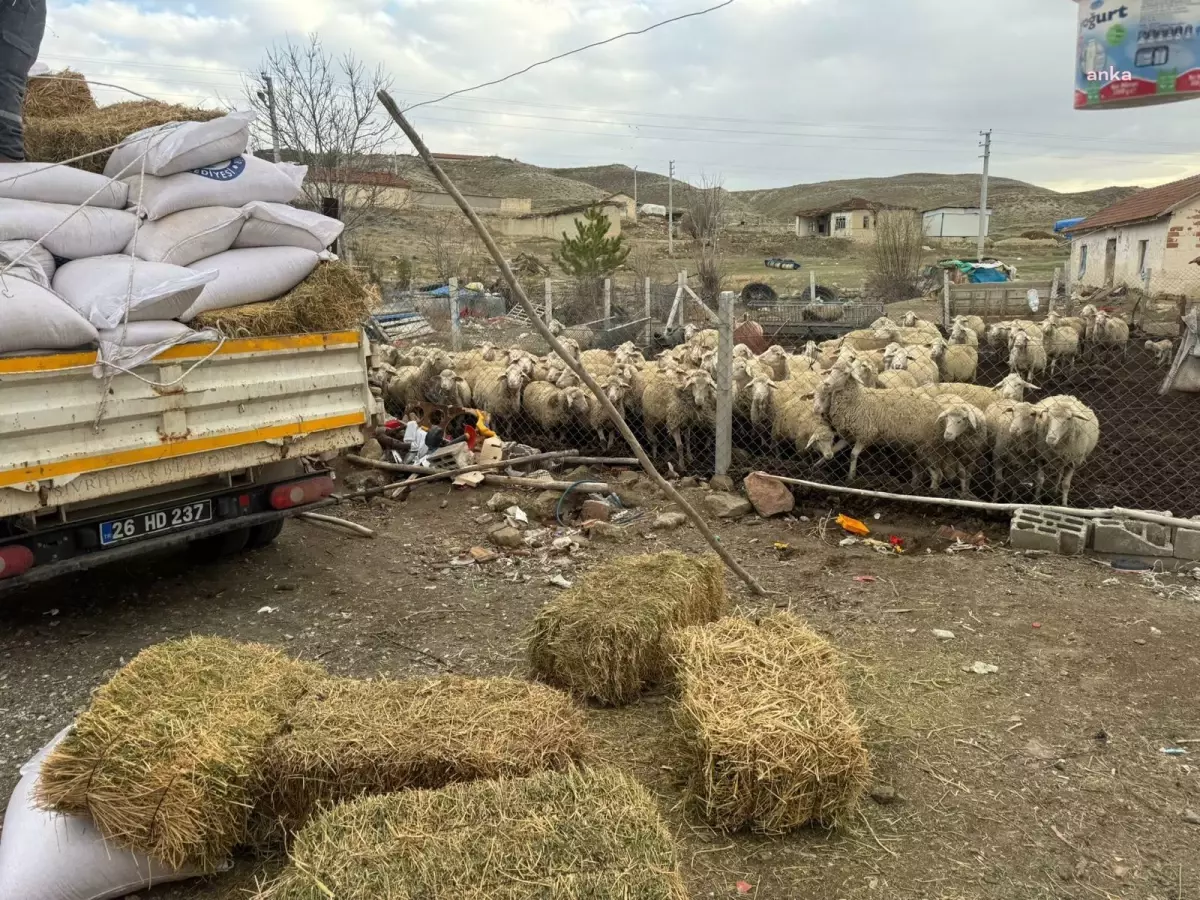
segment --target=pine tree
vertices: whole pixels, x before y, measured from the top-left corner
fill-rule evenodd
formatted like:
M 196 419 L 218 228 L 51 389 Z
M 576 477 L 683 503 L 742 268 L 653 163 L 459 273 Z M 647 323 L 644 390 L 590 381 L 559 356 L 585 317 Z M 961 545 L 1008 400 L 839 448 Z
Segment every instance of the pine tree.
M 571 238 L 564 231 L 560 246 L 553 256 L 555 263 L 567 274 L 577 278 L 600 278 L 609 276 L 624 263 L 632 248 L 625 245 L 623 236 L 607 237 L 611 222 L 599 207 L 590 207 L 582 219 L 575 220 L 577 234 Z

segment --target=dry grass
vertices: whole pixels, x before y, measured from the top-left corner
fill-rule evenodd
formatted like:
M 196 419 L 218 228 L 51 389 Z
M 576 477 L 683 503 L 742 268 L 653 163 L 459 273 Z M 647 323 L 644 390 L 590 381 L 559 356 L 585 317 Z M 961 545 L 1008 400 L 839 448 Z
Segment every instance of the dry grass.
M 675 847 L 652 798 L 642 786 L 616 770 L 573 770 L 516 780 L 475 782 L 435 791 L 410 792 L 363 799 L 336 807 L 312 822 L 298 835 L 289 864 L 277 881 L 257 894 L 257 900 L 406 900 L 410 898 L 448 898 L 472 900 L 686 900 L 686 892 L 677 868 Z
M 692 762 L 691 790 L 708 822 L 730 830 L 748 826 L 763 832 L 778 832 L 812 823 L 833 827 L 847 821 L 869 781 L 868 758 L 833 647 L 792 614 L 780 613 L 756 623 L 732 617 L 707 626 L 689 628 L 676 634 L 678 674 L 681 692 L 677 716 Z
M 652 555 L 619 557 L 588 572 L 579 582 L 542 608 L 535 620 L 530 645 L 530 659 L 534 676 L 573 692 L 609 704 L 623 704 L 636 698 L 645 685 L 663 681 L 672 675 L 668 635 L 671 629 L 713 621 L 728 610 L 721 563 L 715 556 L 695 558 L 674 551 Z
M 206 121 L 225 115 L 224 111 L 161 103 L 156 101 L 132 101 L 119 103 L 50 118 L 30 117 L 26 118 L 24 134 L 26 154 L 29 161 L 46 162 L 61 162 L 87 154 L 96 154 L 72 164 L 78 168 L 102 174 L 110 153 L 100 151 L 118 144 L 131 134 L 142 129 L 177 121 Z
M 23 106 L 23 117 L 27 120 L 33 118 L 55 118 L 95 112 L 97 106 L 86 80 L 82 74 L 68 68 L 63 70 L 29 78 Z
M 380 302 L 378 289 L 365 281 L 349 266 L 339 261 L 321 262 L 311 275 L 293 290 L 276 300 L 211 311 L 198 316 L 192 324 L 198 328 L 215 328 L 229 337 L 256 337 L 282 334 L 317 333 L 357 328 Z
M 144 852 L 175 868 L 190 863 L 206 869 L 215 868 L 242 839 L 266 745 L 300 698 L 324 674 L 318 667 L 292 660 L 263 645 L 234 643 L 220 638 L 196 637 L 157 645 L 144 650 L 97 692 L 73 731 L 44 762 L 37 801 L 46 808 L 73 814 L 89 814 L 103 835 L 117 845 Z
M 290 720 L 288 728 L 271 743 L 263 770 L 263 787 L 251 843 L 264 848 L 277 845 L 308 822 L 323 807 L 369 794 L 442 787 L 455 782 L 530 775 L 545 770 L 561 770 L 581 759 L 588 743 L 582 714 L 567 695 L 544 686 L 509 678 L 474 679 L 451 676 L 397 681 L 362 681 L 334 678 L 303 699 Z

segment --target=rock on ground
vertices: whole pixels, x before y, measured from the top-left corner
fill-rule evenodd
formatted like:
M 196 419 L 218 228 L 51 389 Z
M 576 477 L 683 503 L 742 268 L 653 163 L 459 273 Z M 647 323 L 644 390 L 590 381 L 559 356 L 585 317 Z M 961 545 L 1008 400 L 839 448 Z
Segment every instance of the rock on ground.
M 488 509 L 494 512 L 501 511 L 513 506 L 519 506 L 521 501 L 520 497 L 514 493 L 510 492 L 495 492 L 486 504 Z
M 498 546 L 510 549 L 516 549 L 524 546 L 524 536 L 518 529 L 505 525 L 491 531 L 488 536 L 490 541 L 494 544 Z
M 780 482 L 763 476 L 757 473 L 752 473 L 745 478 L 743 484 L 748 498 L 758 515 L 767 518 L 790 512 L 795 508 L 795 498 L 788 486 Z
M 749 500 L 730 493 L 716 492 L 704 497 L 704 504 L 709 513 L 718 518 L 736 518 L 750 513 L 753 509 Z
M 652 527 L 658 530 L 672 530 L 680 527 L 686 524 L 688 520 L 686 515 L 681 512 L 667 512 L 659 515 L 653 520 Z

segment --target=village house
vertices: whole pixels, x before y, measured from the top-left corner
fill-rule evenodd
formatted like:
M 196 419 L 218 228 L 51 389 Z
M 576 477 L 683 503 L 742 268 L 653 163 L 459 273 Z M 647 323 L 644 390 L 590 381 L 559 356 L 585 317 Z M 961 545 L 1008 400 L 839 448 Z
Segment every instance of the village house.
M 1200 248 L 1200 174 L 1189 178 L 1139 192 L 1088 217 L 1068 230 L 1072 242 L 1069 277 L 1072 284 L 1095 287 L 1122 285 L 1141 288 L 1154 293 L 1178 294 L 1200 298 L 1200 267 L 1189 265 Z
M 576 231 L 576 221 L 584 219 L 587 211 L 594 207 L 600 208 L 610 223 L 606 237 L 615 237 L 621 235 L 621 222 L 626 209 L 625 204 L 611 200 L 606 200 L 590 204 L 580 204 L 506 218 L 500 221 L 502 233 L 511 237 L 538 237 L 561 239 L 563 234 L 574 235 Z
M 851 198 L 828 206 L 797 211 L 795 215 L 795 234 L 801 237 L 810 236 L 842 238 L 861 243 L 874 243 L 878 212 L 896 207 L 860 198 Z

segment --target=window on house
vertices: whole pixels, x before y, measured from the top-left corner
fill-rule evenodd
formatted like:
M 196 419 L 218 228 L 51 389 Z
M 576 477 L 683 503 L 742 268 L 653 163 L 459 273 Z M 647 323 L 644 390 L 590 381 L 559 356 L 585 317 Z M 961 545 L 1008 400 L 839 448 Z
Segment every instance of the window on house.
M 1078 274 L 1081 278 L 1086 272 L 1088 253 L 1088 247 L 1085 243 L 1080 246 L 1079 263 L 1079 270 Z
M 848 217 L 844 216 L 837 216 L 835 219 L 835 230 L 846 230 L 848 222 Z
M 1148 250 L 1148 240 L 1140 240 L 1138 243 L 1138 270 L 1139 274 L 1144 274 L 1146 270 L 1146 262 Z
M 862 226 L 865 231 L 870 229 L 870 215 L 863 215 L 863 221 Z

